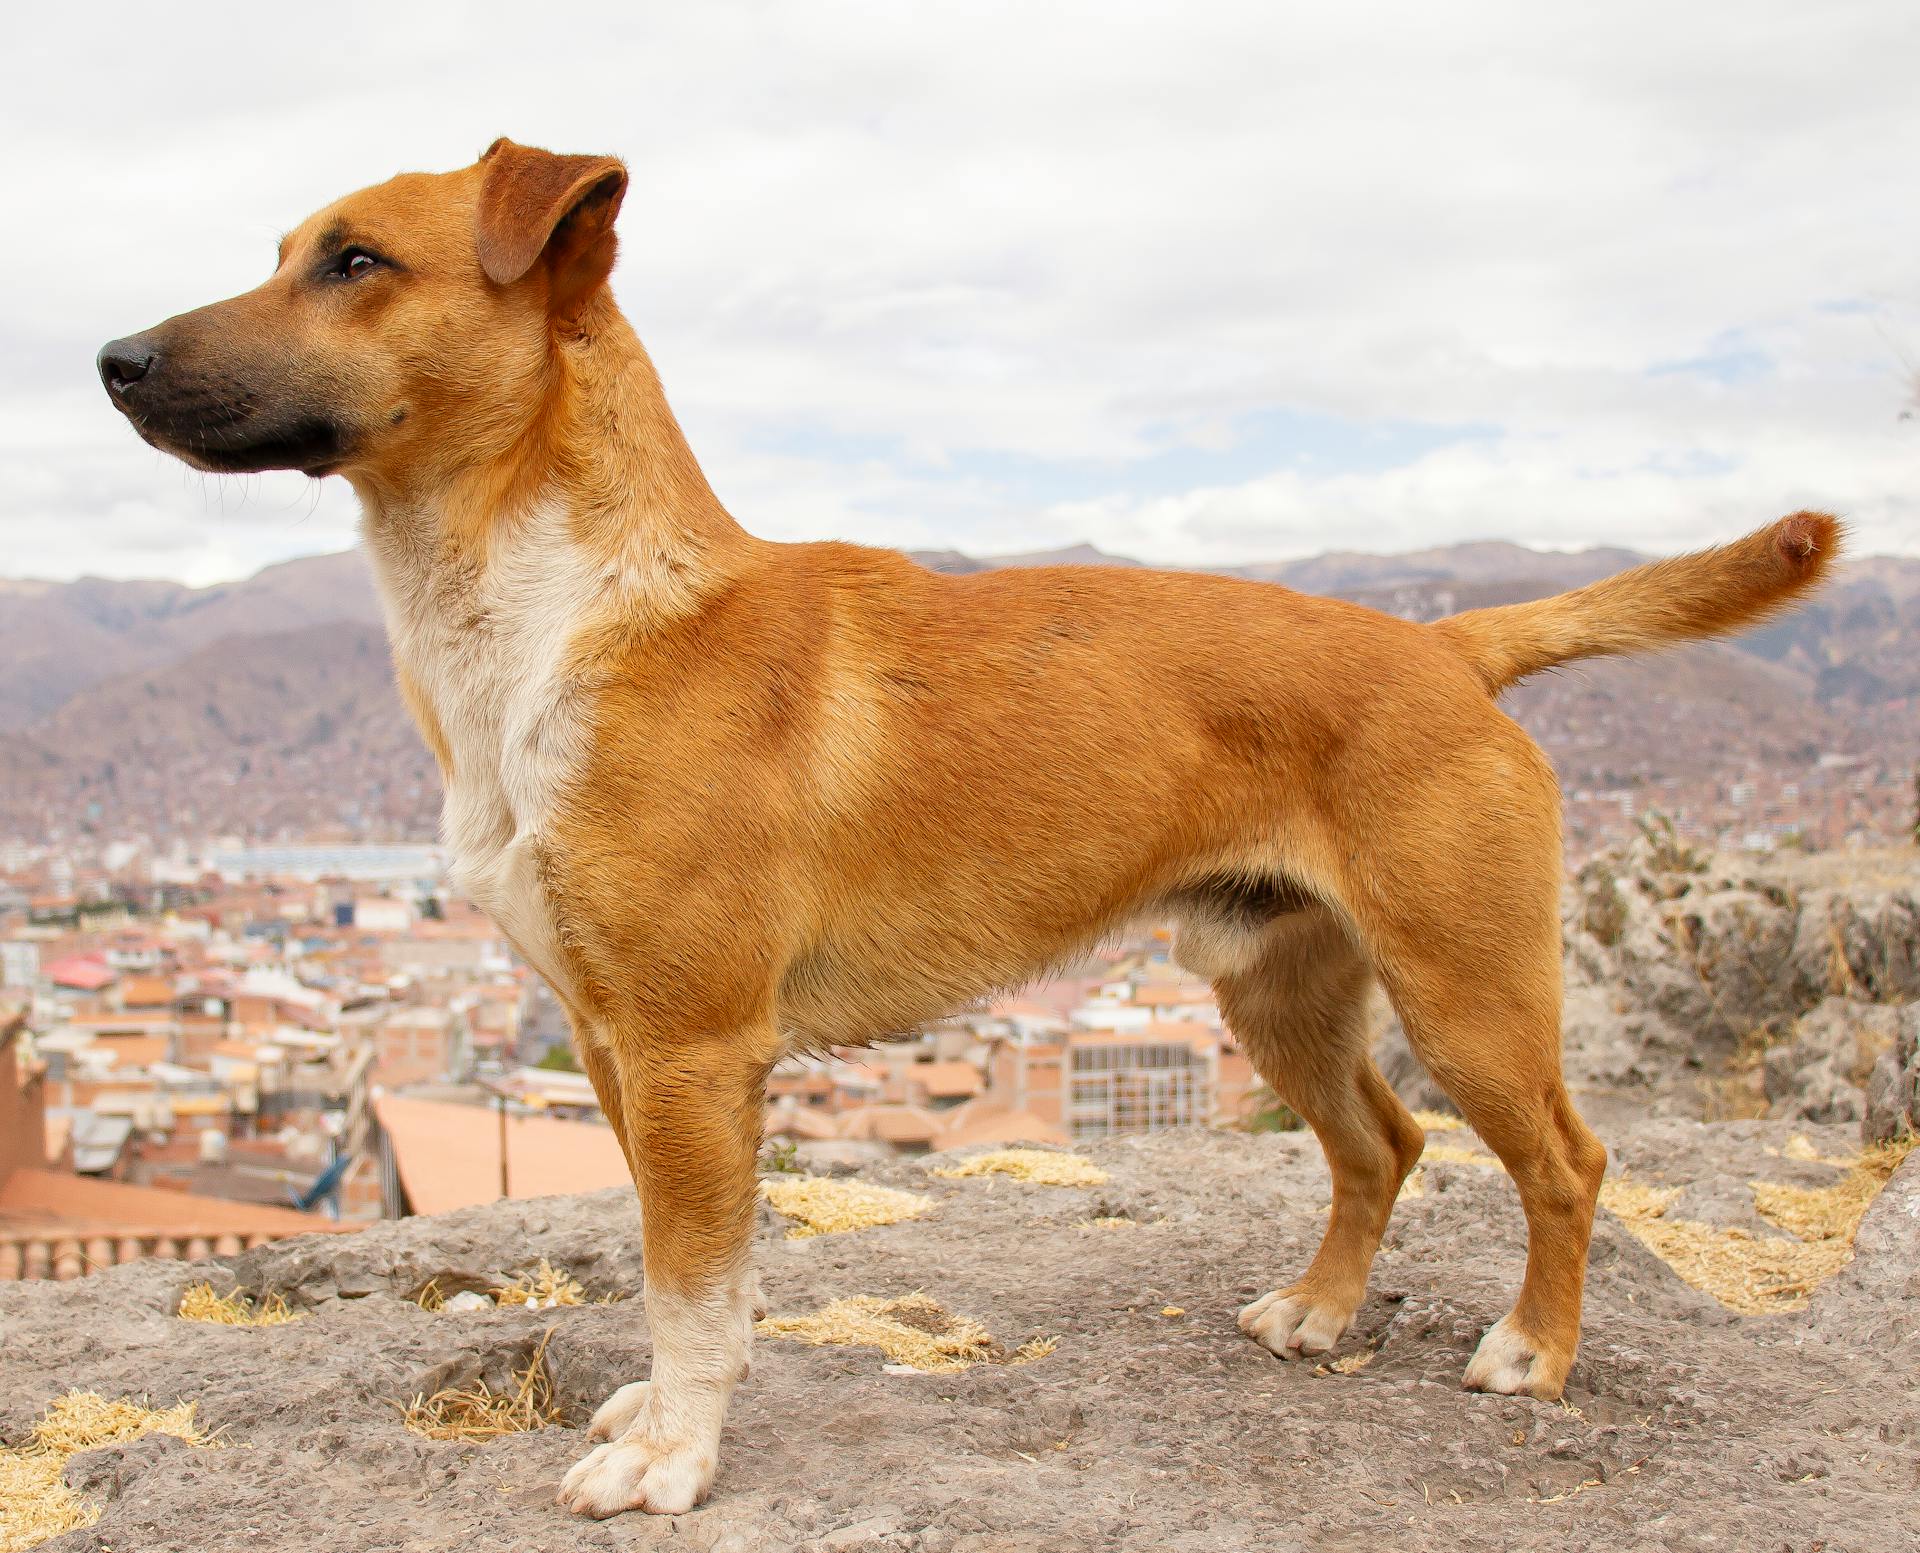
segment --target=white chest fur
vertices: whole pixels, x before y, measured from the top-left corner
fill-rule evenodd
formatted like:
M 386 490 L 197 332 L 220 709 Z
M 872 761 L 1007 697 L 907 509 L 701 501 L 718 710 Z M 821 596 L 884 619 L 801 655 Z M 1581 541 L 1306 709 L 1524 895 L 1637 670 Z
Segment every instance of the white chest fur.
M 579 769 L 585 732 L 567 668 L 582 623 L 603 594 L 605 579 L 571 540 L 564 513 L 543 506 L 499 525 L 485 565 L 463 573 L 438 561 L 434 548 L 398 530 L 369 537 L 395 657 L 440 725 L 451 763 L 442 816 L 442 836 L 453 856 L 452 882 L 492 917 L 525 959 L 565 997 L 570 988 L 538 867 L 538 850 L 559 799 Z

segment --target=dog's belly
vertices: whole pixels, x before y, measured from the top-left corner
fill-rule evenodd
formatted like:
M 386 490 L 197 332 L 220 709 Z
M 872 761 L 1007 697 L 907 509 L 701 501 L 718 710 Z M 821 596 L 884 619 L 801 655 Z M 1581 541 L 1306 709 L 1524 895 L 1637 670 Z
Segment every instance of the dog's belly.
M 1258 955 L 1271 925 L 1319 905 L 1302 886 L 1277 870 L 1229 875 L 1203 871 L 1177 887 L 1151 890 L 1128 904 L 1075 921 L 1064 915 L 1051 916 L 1055 931 L 1018 937 L 969 933 L 958 913 L 942 913 L 941 933 L 923 932 L 914 939 L 890 940 L 876 930 L 859 934 L 857 942 L 828 940 L 817 943 L 788 967 L 779 985 L 778 1007 L 782 1029 L 797 1048 L 818 1051 L 834 1045 L 868 1045 L 910 1035 L 933 1021 L 966 1010 L 1071 964 L 1104 939 L 1135 925 L 1170 922 L 1177 926 L 1175 957 L 1183 968 L 1209 981 L 1245 968 Z

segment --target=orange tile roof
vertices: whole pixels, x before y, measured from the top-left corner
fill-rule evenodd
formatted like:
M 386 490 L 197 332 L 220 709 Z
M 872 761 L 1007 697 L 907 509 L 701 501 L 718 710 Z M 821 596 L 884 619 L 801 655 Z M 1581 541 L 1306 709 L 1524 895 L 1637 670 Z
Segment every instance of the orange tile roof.
M 1074 1047 L 1125 1045 L 1188 1044 L 1198 1053 L 1217 1046 L 1222 1038 L 1220 1033 L 1203 1024 L 1192 1021 L 1165 1021 L 1121 1028 L 1074 1029 L 1069 1039 Z
M 881 1103 L 858 1107 L 844 1112 L 840 1118 L 839 1133 L 843 1138 L 879 1140 L 894 1144 L 928 1144 L 940 1132 L 942 1123 L 937 1113 L 920 1106 L 895 1103 Z
M 1206 1004 L 1215 1001 L 1211 987 L 1204 983 L 1180 983 L 1163 982 L 1135 987 L 1130 1000 L 1134 1006 L 1164 1006 L 1182 1004 Z
M 769 1135 L 813 1141 L 832 1139 L 841 1137 L 838 1117 L 799 1106 L 781 1105 L 769 1108 L 765 1125 Z
M 98 1038 L 91 1049 L 108 1053 L 114 1058 L 113 1068 L 116 1073 L 133 1069 L 150 1067 L 154 1063 L 168 1061 L 172 1043 L 166 1036 L 118 1036 Z
M 272 1238 L 336 1229 L 334 1221 L 286 1208 L 214 1198 L 87 1177 L 50 1169 L 23 1168 L 12 1171 L 0 1184 L 0 1235 L 46 1234 L 56 1232 L 65 1235 L 216 1234 L 265 1235 Z
M 375 1100 L 376 1115 L 389 1135 L 402 1184 L 416 1213 L 435 1213 L 499 1199 L 499 1118 L 493 1107 L 469 1106 L 389 1094 Z M 579 1192 L 632 1183 L 619 1142 L 610 1126 L 548 1117 L 508 1116 L 508 1194 L 515 1199 Z
M 120 987 L 121 1001 L 124 1008 L 158 1007 L 170 1004 L 175 993 L 170 978 L 152 975 L 132 975 L 123 979 Z
M 998 1102 L 976 1101 L 946 1113 L 947 1125 L 935 1141 L 935 1148 L 948 1149 L 974 1144 L 1034 1142 L 1066 1144 L 1072 1140 L 1064 1127 L 1043 1120 L 1029 1111 L 1014 1109 Z
M 931 1098 L 969 1097 L 979 1094 L 984 1086 L 981 1072 L 971 1062 L 957 1059 L 905 1065 L 901 1074 L 908 1083 L 919 1085 Z

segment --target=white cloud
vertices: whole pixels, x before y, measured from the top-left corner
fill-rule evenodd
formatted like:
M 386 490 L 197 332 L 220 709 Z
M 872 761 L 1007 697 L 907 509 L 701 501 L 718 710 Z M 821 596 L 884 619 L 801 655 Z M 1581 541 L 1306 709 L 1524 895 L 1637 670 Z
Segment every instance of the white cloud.
M 165 573 L 203 579 L 347 541 L 352 502 L 290 478 L 233 486 L 185 475 L 132 440 L 92 382 L 91 353 L 105 337 L 257 282 L 279 231 L 331 196 L 400 168 L 457 166 L 497 135 L 627 155 L 633 171 L 618 284 L 719 491 L 756 532 L 989 550 L 1081 539 L 1168 561 L 1254 559 L 1341 545 L 1382 549 L 1482 536 L 1679 549 L 1808 502 L 1847 509 L 1867 547 L 1920 554 L 1920 426 L 1896 419 L 1907 392 L 1888 336 L 1920 351 L 1920 211 L 1900 195 L 1920 161 L 1920 120 L 1906 108 L 1920 51 L 1920 11 L 1896 1 L 1820 7 L 1618 5 L 1576 16 L 1515 4 L 1416 8 L 1126 5 L 521 7 L 42 9 L 14 23 L 0 106 L 11 157 L 0 306 L 0 571 Z M 1244 434 L 1274 412 L 1481 430 L 1399 467 L 1316 467 Z M 1192 488 L 1171 492 L 1142 480 L 1146 460 L 1174 448 Z M 1044 487 L 992 473 L 1010 461 L 1048 472 Z M 1723 357 L 1739 370 L 1653 371 Z

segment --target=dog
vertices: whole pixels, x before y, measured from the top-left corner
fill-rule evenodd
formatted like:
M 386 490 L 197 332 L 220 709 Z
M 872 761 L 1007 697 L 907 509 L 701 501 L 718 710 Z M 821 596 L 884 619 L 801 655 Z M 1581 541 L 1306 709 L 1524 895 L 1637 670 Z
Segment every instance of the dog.
M 1524 1283 L 1465 1368 L 1468 1388 L 1554 1399 L 1575 1357 L 1590 1227 L 1607 1157 L 1561 1082 L 1560 795 L 1547 758 L 1494 701 L 1506 686 L 1556 664 L 1727 633 L 1775 614 L 1821 579 L 1843 540 L 1835 517 L 1802 511 L 1724 547 L 1643 566 L 1568 594 L 1418 623 L 1265 584 L 1199 574 L 1059 567 L 941 576 L 896 553 L 838 543 L 774 544 L 744 533 L 713 494 L 608 283 L 627 171 L 612 157 L 558 155 L 501 139 L 462 171 L 403 175 L 332 204 L 288 234 L 264 285 L 106 346 L 97 362 L 109 398 L 147 442 L 206 472 L 288 469 L 346 478 L 358 495 L 403 697 L 442 771 L 453 877 L 556 992 L 641 1197 L 651 1377 L 618 1388 L 591 1421 L 596 1446 L 566 1473 L 558 1499 L 577 1513 L 684 1512 L 709 1494 L 730 1394 L 746 1373 L 758 1291 L 749 1264 L 765 1080 L 783 1055 L 878 1041 L 1025 981 L 1137 919 L 1175 922 L 1175 958 L 1214 986 L 1225 1023 L 1263 1077 L 1319 1135 L 1334 1185 L 1325 1239 L 1302 1274 L 1239 1313 L 1244 1332 L 1283 1359 L 1324 1353 L 1350 1325 L 1399 1188 L 1421 1154 L 1424 1134 L 1371 1061 L 1361 1016 L 1376 977 L 1397 1007 L 1415 1052 L 1512 1176 L 1528 1222 Z

